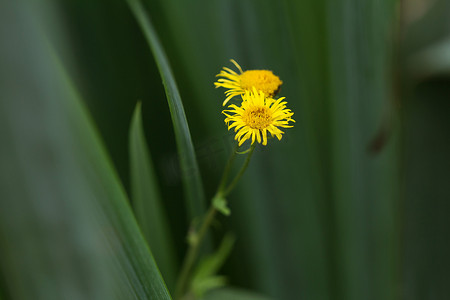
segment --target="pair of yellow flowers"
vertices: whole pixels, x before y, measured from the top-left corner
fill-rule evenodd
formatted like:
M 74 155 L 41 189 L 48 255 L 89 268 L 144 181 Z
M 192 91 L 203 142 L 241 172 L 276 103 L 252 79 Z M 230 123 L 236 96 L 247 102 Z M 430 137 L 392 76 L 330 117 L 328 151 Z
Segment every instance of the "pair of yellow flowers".
M 281 140 L 283 132 L 278 128 L 281 127 L 285 128 L 294 127 L 288 123 L 296 121 L 292 119 L 293 113 L 291 110 L 286 108 L 287 102 L 283 101 L 285 97 L 274 99 L 280 88 L 282 81 L 270 71 L 266 70 L 248 70 L 244 72 L 240 66 L 236 61 L 232 60 L 231 61 L 241 73 L 238 73 L 228 68 L 224 67 L 216 77 L 223 77 L 219 79 L 213 84 L 217 87 L 223 87 L 229 90 L 225 91 L 226 98 L 223 103 L 224 107 L 234 96 L 240 96 L 242 101 L 240 106 L 233 104 L 229 105 L 222 113 L 226 116 L 225 122 L 228 126 L 228 130 L 233 128 L 236 133 L 235 139 L 238 140 L 240 146 L 247 140 L 251 139 L 252 146 L 255 141 L 263 145 L 267 145 L 267 132 Z

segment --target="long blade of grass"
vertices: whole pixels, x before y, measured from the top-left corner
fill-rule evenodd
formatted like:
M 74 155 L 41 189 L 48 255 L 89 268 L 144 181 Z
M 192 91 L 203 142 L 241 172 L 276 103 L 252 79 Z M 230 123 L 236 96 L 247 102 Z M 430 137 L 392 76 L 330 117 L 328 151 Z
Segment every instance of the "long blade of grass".
M 392 41 L 395 17 L 395 1 L 349 0 L 329 3 L 327 13 L 328 49 L 330 65 L 329 98 L 330 107 L 332 160 L 331 172 L 335 222 L 335 233 L 339 238 L 334 251 L 339 272 L 335 277 L 339 282 L 339 294 L 342 299 L 356 299 L 367 298 L 367 294 L 376 299 L 398 299 L 398 231 L 396 227 L 396 207 L 400 194 L 399 176 L 398 137 L 393 126 L 389 139 L 383 149 L 377 153 L 370 153 L 369 144 L 387 118 L 392 118 L 394 106 L 392 76 Z
M 173 245 L 165 211 L 163 208 L 159 191 L 158 186 L 157 178 L 154 173 L 154 170 L 149 151 L 147 147 L 143 129 L 141 110 L 140 102 L 136 107 L 132 120 L 130 131 L 130 172 L 132 199 L 133 206 L 137 220 L 150 247 L 167 285 L 171 288 L 175 283 L 175 257 Z
M 61 41 L 52 30 L 61 26 L 52 26 L 51 30 L 43 24 L 58 24 L 47 3 L 34 4 L 30 1 L 11 1 L 3 4 L 0 13 L 0 123 L 0 240 L 0 270 L 8 295 L 15 299 L 171 299 L 132 213 L 125 193 L 95 129 L 76 91 L 48 43 L 48 39 Z
M 149 17 L 144 8 L 139 0 L 127 0 L 131 10 L 135 16 L 147 40 L 158 66 L 163 82 L 165 89 L 174 127 L 175 134 L 180 162 L 184 187 L 186 196 L 186 205 L 189 213 L 188 218 L 191 220 L 202 215 L 205 210 L 205 198 L 202 183 L 189 128 L 180 95 L 168 60 L 156 33 L 152 25 Z

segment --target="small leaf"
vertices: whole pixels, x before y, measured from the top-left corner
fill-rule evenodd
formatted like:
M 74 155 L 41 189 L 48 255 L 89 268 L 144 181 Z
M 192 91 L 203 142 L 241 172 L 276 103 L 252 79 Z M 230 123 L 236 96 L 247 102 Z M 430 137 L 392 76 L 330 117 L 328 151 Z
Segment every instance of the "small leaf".
M 207 292 L 217 288 L 225 286 L 227 281 L 225 276 L 210 276 L 197 280 L 192 288 L 193 293 L 197 298 L 201 298 Z
M 242 154 L 240 155 L 245 154 L 246 154 L 250 152 L 253 148 L 255 146 L 250 146 L 249 148 L 243 151 L 236 151 L 237 154 Z
M 231 299 L 236 300 L 269 300 L 270 298 L 257 294 L 253 292 L 235 288 L 227 287 L 226 288 L 216 289 L 212 290 L 205 294 L 204 298 L 201 300 L 227 300 Z
M 202 295 L 209 290 L 216 287 L 224 285 L 225 281 L 223 277 L 215 275 L 220 269 L 223 265 L 226 259 L 230 254 L 234 244 L 235 239 L 233 235 L 227 234 L 223 239 L 220 245 L 218 250 L 213 254 L 203 259 L 199 264 L 194 274 L 193 279 L 191 286 L 191 290 L 198 296 Z
M 220 212 L 226 216 L 228 216 L 232 213 L 227 205 L 227 200 L 223 197 L 214 197 L 212 201 L 213 206 Z

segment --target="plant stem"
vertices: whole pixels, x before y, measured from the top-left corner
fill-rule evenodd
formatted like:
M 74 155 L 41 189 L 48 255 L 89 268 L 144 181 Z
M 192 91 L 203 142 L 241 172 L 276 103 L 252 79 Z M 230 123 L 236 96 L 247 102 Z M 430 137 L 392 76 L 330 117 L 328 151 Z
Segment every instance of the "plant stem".
M 194 240 L 191 242 L 180 273 L 179 279 L 177 283 L 174 299 L 179 300 L 183 295 L 186 289 L 188 282 L 189 276 L 196 260 L 201 244 L 206 233 L 210 225 L 214 219 L 216 212 L 215 206 L 211 205 Z
M 237 143 L 229 159 L 225 168 L 219 185 L 216 194 L 216 196 L 220 195 L 224 191 L 227 179 L 233 163 L 236 157 L 237 151 L 239 149 L 239 145 Z
M 240 178 L 241 178 L 249 164 L 251 157 L 255 148 L 256 144 L 255 144 L 253 145 L 252 145 L 249 153 L 248 154 L 243 166 L 237 175 L 226 189 L 223 194 L 224 197 L 230 193 L 238 182 Z
M 194 236 L 189 245 L 189 248 L 182 266 L 176 287 L 174 300 L 181 300 L 181 298 L 185 293 L 189 283 L 189 276 L 190 276 L 199 252 L 201 245 L 209 227 L 213 221 L 217 211 L 213 204 L 214 202 L 214 198 L 222 198 L 229 194 L 244 173 L 250 161 L 250 159 L 255 148 L 255 145 L 252 145 L 243 166 L 237 175 L 233 180 L 229 186 L 225 188 L 227 180 L 239 146 L 237 144 L 231 155 L 224 170 L 219 186 L 207 213 L 198 231 Z
M 199 251 L 203 239 L 206 234 L 207 230 L 212 222 L 214 218 L 216 211 L 215 207 L 211 205 L 208 211 L 206 216 L 203 221 L 199 230 L 195 237 L 195 239 L 191 242 L 182 267 L 180 273 L 175 292 L 175 298 L 173 299 L 179 300 L 183 295 L 187 287 L 189 276 L 193 267 Z M 227 181 L 231 168 L 236 156 L 236 153 L 239 147 L 237 143 L 236 146 L 230 156 L 224 171 L 216 193 L 214 197 L 221 197 Z

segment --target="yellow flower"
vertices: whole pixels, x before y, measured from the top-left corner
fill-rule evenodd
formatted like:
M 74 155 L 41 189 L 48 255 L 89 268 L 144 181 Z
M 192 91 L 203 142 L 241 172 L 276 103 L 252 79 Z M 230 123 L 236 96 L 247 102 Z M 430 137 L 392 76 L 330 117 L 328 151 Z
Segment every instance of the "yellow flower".
M 225 92 L 226 98 L 223 104 L 224 107 L 228 101 L 235 96 L 243 95 L 248 91 L 252 91 L 253 87 L 262 92 L 268 97 L 272 97 L 276 95 L 280 89 L 282 82 L 278 76 L 274 75 L 272 71 L 266 70 L 248 70 L 244 72 L 238 63 L 234 60 L 230 60 L 237 68 L 240 72 L 240 74 L 228 68 L 224 67 L 216 77 L 224 77 L 217 80 L 214 84 L 216 88 L 223 87 L 229 89 Z
M 237 132 L 234 139 L 239 141 L 239 147 L 247 140 L 251 138 L 253 144 L 255 140 L 263 145 L 267 145 L 267 133 L 269 132 L 273 138 L 275 135 L 280 141 L 284 132 L 279 129 L 279 127 L 289 128 L 294 126 L 288 124 L 296 121 L 292 119 L 293 113 L 291 110 L 286 108 L 287 102 L 283 101 L 284 97 L 275 100 L 271 98 L 266 97 L 264 93 L 253 88 L 253 92 L 246 91 L 242 98 L 243 100 L 240 107 L 233 104 L 229 106 L 229 109 L 222 112 L 226 117 L 225 122 L 228 126 L 228 130 L 235 127 L 234 131 Z

